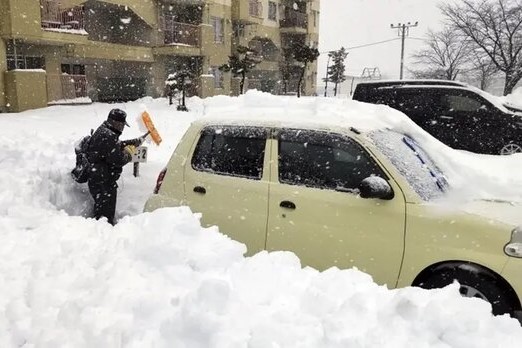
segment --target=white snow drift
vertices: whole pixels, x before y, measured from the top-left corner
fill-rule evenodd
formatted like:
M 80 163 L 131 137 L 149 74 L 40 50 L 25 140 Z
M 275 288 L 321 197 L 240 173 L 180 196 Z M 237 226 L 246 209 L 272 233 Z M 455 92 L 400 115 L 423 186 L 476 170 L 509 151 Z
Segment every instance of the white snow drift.
M 302 269 L 296 256 L 287 252 L 261 253 L 251 258 L 244 258 L 245 246 L 229 239 L 215 228 L 203 229 L 197 216 L 186 207 L 162 209 L 152 213 L 141 214 L 144 202 L 152 190 L 157 175 L 166 163 L 178 141 L 192 120 L 202 117 L 229 115 L 296 118 L 311 117 L 320 122 L 340 122 L 364 129 L 391 127 L 411 133 L 438 161 L 453 187 L 452 202 L 461 202 L 475 198 L 494 198 L 522 201 L 522 156 L 498 157 L 476 155 L 447 148 L 414 126 L 401 114 L 383 106 L 371 106 L 345 100 L 278 97 L 252 92 L 239 98 L 219 97 L 202 100 L 196 98 L 189 100 L 190 113 L 177 112 L 163 100 L 144 99 L 138 102 L 117 105 L 57 106 L 16 114 L 0 114 L 0 240 L 0 347 L 374 347 L 516 347 L 522 343 L 522 331 L 518 322 L 506 316 L 492 317 L 488 303 L 479 300 L 460 298 L 457 284 L 440 290 L 427 291 L 415 288 L 392 290 L 374 284 L 369 276 L 356 270 L 331 269 L 321 273 L 309 268 Z M 92 203 L 86 188 L 73 182 L 68 175 L 74 162 L 73 143 L 104 120 L 109 110 L 116 106 L 123 107 L 133 117 L 146 107 L 165 141 L 159 148 L 150 144 L 149 162 L 141 165 L 141 177 L 133 178 L 131 165 L 126 167 L 119 184 L 118 210 L 121 220 L 115 227 L 87 218 Z M 135 121 L 122 137 L 129 138 L 141 134 Z

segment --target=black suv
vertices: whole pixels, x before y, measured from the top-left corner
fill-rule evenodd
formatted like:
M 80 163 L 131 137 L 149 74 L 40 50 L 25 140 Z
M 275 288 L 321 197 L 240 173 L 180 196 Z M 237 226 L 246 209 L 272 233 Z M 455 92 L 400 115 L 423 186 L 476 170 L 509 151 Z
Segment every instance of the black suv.
M 391 81 L 365 82 L 358 84 L 354 92 L 353 99 L 359 101 L 377 104 L 384 104 L 403 112 L 422 128 L 450 147 L 485 154 L 501 154 L 505 155 L 522 152 L 522 110 L 501 103 L 489 94 L 478 89 L 456 81 L 432 80 L 404 80 L 400 81 Z

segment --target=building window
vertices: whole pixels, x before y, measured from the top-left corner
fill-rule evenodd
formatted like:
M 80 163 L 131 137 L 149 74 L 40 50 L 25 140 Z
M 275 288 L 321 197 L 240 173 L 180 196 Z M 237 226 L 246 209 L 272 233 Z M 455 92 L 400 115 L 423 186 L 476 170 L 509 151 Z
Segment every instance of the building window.
M 6 52 L 7 70 L 24 69 L 41 69 L 45 70 L 45 59 L 43 56 L 33 55 L 27 55 L 26 56 L 24 46 L 14 42 L 14 40 L 8 40 L 6 43 Z
M 61 67 L 61 71 L 63 74 L 74 75 L 85 75 L 85 65 L 79 64 L 62 64 Z
M 223 73 L 217 66 L 213 66 L 215 67 L 212 67 L 212 73 L 214 77 L 214 88 L 224 88 L 224 78 Z
M 224 21 L 222 18 L 216 17 L 212 17 L 211 22 L 212 20 L 212 24 L 214 31 L 214 42 L 217 43 L 223 43 L 224 41 Z
M 233 27 L 233 31 L 235 39 L 236 38 L 240 38 L 245 37 L 245 24 L 239 23 L 235 23 Z
M 318 11 L 313 11 L 313 23 L 314 27 L 317 27 L 317 23 Z
M 273 21 L 277 21 L 277 6 L 275 2 L 271 1 L 268 2 L 269 8 L 268 15 L 268 19 Z
M 17 55 L 15 60 L 15 55 L 7 55 L 7 70 L 24 69 L 41 69 L 45 70 L 45 61 L 44 57 L 36 56 L 31 56 Z

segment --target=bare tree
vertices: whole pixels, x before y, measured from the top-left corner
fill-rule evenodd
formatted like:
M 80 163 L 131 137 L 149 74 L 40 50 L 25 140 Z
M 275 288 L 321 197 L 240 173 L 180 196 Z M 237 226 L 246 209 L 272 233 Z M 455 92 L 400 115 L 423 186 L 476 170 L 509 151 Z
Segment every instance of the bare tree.
M 417 52 L 412 56 L 415 65 L 424 67 L 419 70 L 409 70 L 416 78 L 433 78 L 440 79 L 455 80 L 460 73 L 465 69 L 465 65 L 469 62 L 470 47 L 469 43 L 459 37 L 457 32 L 446 26 L 442 31 L 436 32 L 429 30 L 427 36 L 427 47 Z
M 480 89 L 485 90 L 490 86 L 492 78 L 496 76 L 499 71 L 496 65 L 492 62 L 490 58 L 481 52 L 476 52 L 472 56 L 470 63 L 470 68 L 468 72 L 469 77 L 473 79 L 479 83 Z
M 443 14 L 448 20 L 451 25 L 468 39 L 476 44 L 491 60 L 496 67 L 505 74 L 506 79 L 504 89 L 505 95 L 510 93 L 522 77 L 522 4 L 521 0 L 461 0 L 456 4 L 441 4 L 440 7 Z

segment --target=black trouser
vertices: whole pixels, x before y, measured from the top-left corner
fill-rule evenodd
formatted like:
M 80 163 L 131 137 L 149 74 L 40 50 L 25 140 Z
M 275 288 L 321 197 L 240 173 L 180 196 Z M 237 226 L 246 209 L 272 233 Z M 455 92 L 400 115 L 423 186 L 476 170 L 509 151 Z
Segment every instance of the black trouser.
M 115 213 L 117 197 L 117 184 L 114 182 L 93 183 L 89 182 L 88 184 L 90 193 L 94 200 L 94 218 L 99 219 L 102 217 L 106 217 L 109 223 L 113 225 L 115 224 Z

